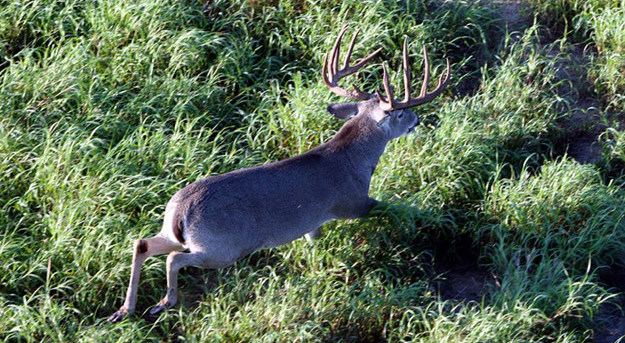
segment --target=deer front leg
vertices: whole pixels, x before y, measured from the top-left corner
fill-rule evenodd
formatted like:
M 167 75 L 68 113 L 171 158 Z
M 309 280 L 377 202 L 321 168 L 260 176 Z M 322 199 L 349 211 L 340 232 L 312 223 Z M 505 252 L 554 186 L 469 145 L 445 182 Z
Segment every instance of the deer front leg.
M 150 256 L 166 253 L 176 250 L 181 249 L 182 246 L 173 242 L 167 238 L 159 235 L 148 239 L 139 239 L 135 241 L 134 248 L 130 279 L 125 301 L 122 307 L 108 318 L 108 322 L 117 322 L 124 318 L 127 314 L 134 312 L 135 308 L 137 291 L 139 283 L 141 267 L 145 260 Z

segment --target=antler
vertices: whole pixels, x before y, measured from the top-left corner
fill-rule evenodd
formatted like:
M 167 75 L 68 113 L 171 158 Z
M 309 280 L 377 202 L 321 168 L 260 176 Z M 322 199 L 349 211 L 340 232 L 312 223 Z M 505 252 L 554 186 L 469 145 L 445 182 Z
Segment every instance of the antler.
M 340 46 L 341 40 L 349 25 L 345 25 L 340 32 L 331 51 L 325 55 L 322 68 L 322 75 L 324 83 L 330 88 L 330 90 L 338 95 L 360 100 L 367 100 L 371 98 L 372 94 L 362 91 L 353 85 L 353 90 L 343 89 L 336 84 L 340 79 L 353 73 L 361 68 L 381 51 L 381 48 L 361 60 L 353 66 L 349 66 L 349 61 L 357 37 L 360 31 L 359 28 L 355 33 L 350 44 L 341 70 L 338 69 L 338 64 L 340 52 Z
M 427 92 L 427 87 L 430 75 L 428 54 L 424 45 L 423 49 L 425 70 L 424 80 L 419 97 L 415 98 L 411 98 L 410 79 L 410 70 L 407 51 L 407 40 L 404 38 L 403 47 L 403 68 L 404 88 L 405 92 L 404 101 L 401 102 L 394 98 L 392 89 L 389 84 L 387 71 L 385 63 L 383 65 L 383 84 L 386 95 L 386 99 L 376 89 L 376 93 L 379 99 L 379 105 L 384 111 L 388 111 L 402 109 L 412 107 L 431 101 L 445 89 L 449 82 L 450 72 L 449 58 L 446 62 L 446 73 L 444 81 L 441 73 L 436 88 L 430 93 Z

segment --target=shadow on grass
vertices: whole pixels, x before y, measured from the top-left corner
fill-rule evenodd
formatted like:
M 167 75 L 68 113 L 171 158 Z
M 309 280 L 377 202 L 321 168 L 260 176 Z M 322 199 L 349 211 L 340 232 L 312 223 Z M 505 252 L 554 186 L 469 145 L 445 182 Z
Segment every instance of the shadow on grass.
M 595 317 L 593 323 L 596 330 L 594 341 L 597 343 L 607 343 L 616 342 L 621 338 L 625 337 L 625 315 L 624 311 L 625 305 L 625 297 L 623 293 L 625 293 L 625 265 L 613 265 L 599 270 L 599 280 L 619 294 L 611 302 L 602 304 L 598 313 Z

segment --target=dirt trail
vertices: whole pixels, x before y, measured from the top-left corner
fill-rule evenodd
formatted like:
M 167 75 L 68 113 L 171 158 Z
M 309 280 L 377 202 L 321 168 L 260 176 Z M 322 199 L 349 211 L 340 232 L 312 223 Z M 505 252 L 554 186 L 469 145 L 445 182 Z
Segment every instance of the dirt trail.
M 558 149 L 560 154 L 566 154 L 581 163 L 594 163 L 600 158 L 601 148 L 597 139 L 606 128 L 600 121 L 600 102 L 595 98 L 586 74 L 586 67 L 590 51 L 585 50 L 583 46 L 570 43 L 565 46 L 566 51 L 551 51 L 547 53 L 558 59 L 559 69 L 556 76 L 559 80 L 564 81 L 560 93 L 569 100 L 572 114 L 558 123 L 563 134 L 562 146 Z M 498 283 L 495 278 L 476 264 L 466 262 L 452 266 L 443 264 L 438 266 L 437 273 L 441 278 L 434 283 L 441 298 L 465 302 L 478 301 L 485 295 L 488 285 Z M 625 308 L 625 297 L 621 294 L 612 304 L 603 304 L 593 320 L 595 334 L 594 343 L 602 343 L 625 342 L 625 316 L 621 308 Z M 491 4 L 497 9 L 509 32 L 521 32 L 532 24 L 531 16 L 527 7 L 527 0 L 491 0 Z M 610 277 L 600 276 L 606 287 L 615 288 L 621 293 L 625 292 L 625 267 L 615 272 L 609 273 Z M 545 47 L 554 42 L 547 39 L 541 44 Z M 615 281 L 609 278 L 616 276 Z
M 565 46 L 566 50 L 564 55 L 561 50 L 548 52 L 558 59 L 559 70 L 556 75 L 559 80 L 564 81 L 561 91 L 562 95 L 570 100 L 571 114 L 560 122 L 561 130 L 565 133 L 560 153 L 566 153 L 580 163 L 595 163 L 599 158 L 602 151 L 597 138 L 607 127 L 601 123 L 599 99 L 594 98 L 593 85 L 588 81 L 586 67 L 590 52 L 580 44 L 569 43 Z M 625 268 L 616 269 L 612 269 L 600 277 L 603 283 L 621 294 L 613 303 L 602 305 L 593 322 L 595 330 L 594 343 L 609 343 L 625 341 L 625 316 L 621 308 L 625 305 L 625 300 L 622 294 L 625 290 Z M 527 13 L 527 0 L 493 0 L 493 5 L 497 7 L 508 27 L 508 31 L 522 30 L 530 25 L 529 18 L 524 18 L 523 13 Z M 548 40 L 542 43 L 545 46 L 554 42 Z
M 562 154 L 566 154 L 581 163 L 595 163 L 600 156 L 601 150 L 598 140 L 599 135 L 607 128 L 600 123 L 599 104 L 591 92 L 592 86 L 587 80 L 585 66 L 588 62 L 588 53 L 581 45 L 567 44 L 565 54 L 560 51 L 551 51 L 552 56 L 559 59 L 559 70 L 556 77 L 565 82 L 561 93 L 570 100 L 572 114 L 560 122 L 561 128 L 564 133 L 562 144 L 558 152 Z M 526 0 L 492 0 L 493 5 L 501 16 L 509 32 L 521 31 L 532 24 Z M 553 41 L 544 41 L 543 46 L 553 43 Z M 574 86 L 568 88 L 567 83 Z
M 517 31 L 529 26 L 529 20 L 523 14 L 523 0 L 493 0 L 493 6 L 497 9 L 500 14 L 502 19 L 510 32 Z

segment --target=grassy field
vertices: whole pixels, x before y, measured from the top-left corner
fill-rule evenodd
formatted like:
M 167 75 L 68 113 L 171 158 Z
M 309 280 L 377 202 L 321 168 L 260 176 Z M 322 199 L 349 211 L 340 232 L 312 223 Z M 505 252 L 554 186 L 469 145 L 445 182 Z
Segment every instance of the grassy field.
M 598 1 L 528 0 L 523 8 L 529 24 L 511 33 L 496 6 L 487 1 L 399 1 L 243 0 L 239 1 L 115 0 L 0 0 L 0 340 L 7 342 L 219 341 L 306 342 L 611 342 L 625 333 L 625 318 L 619 310 L 625 285 L 625 118 L 625 0 Z M 357 58 L 381 46 L 392 70 L 399 70 L 402 37 L 409 37 L 415 80 L 421 75 L 420 46 L 426 44 L 437 76 L 446 56 L 451 60 L 453 81 L 444 94 L 431 103 L 416 109 L 423 121 L 416 134 L 390 143 L 373 177 L 370 195 L 385 202 L 366 218 L 325 224 L 325 235 L 311 248 L 302 239 L 275 249 L 256 252 L 223 271 L 186 268 L 180 274 L 181 305 L 154 319 L 144 312 L 165 294 L 165 256 L 149 258 L 143 269 L 136 314 L 115 325 L 105 321 L 122 303 L 129 275 L 133 240 L 159 232 L 166 202 L 180 187 L 208 176 L 293 156 L 329 139 L 342 124 L 324 110 L 329 103 L 342 101 L 325 87 L 320 76 L 321 60 L 346 22 L 363 30 L 354 54 Z M 592 164 L 583 164 L 568 155 L 566 141 L 587 130 L 602 150 Z M 572 128 L 566 124 L 585 98 L 596 104 L 597 122 Z M 560 74 L 578 46 L 583 46 L 583 82 L 572 82 Z M 368 91 L 381 84 L 381 58 L 355 81 Z M 443 291 L 480 279 L 475 294 Z M 453 278 L 458 265 L 464 277 Z M 391 73 L 397 87 L 402 79 Z

